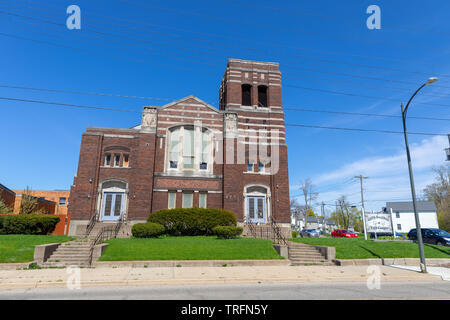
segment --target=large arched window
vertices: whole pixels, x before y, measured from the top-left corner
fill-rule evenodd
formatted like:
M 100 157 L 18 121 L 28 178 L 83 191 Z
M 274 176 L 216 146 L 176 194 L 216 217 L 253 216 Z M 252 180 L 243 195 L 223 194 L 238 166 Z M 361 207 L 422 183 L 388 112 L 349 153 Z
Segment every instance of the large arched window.
M 211 146 L 212 140 L 212 134 L 208 129 L 192 125 L 184 125 L 169 129 L 168 137 L 167 158 L 167 163 L 166 167 L 168 171 L 189 172 L 212 172 L 212 150 Z
M 243 84 L 242 87 L 242 105 L 246 106 L 250 106 L 252 105 L 251 92 L 252 86 L 248 84 Z

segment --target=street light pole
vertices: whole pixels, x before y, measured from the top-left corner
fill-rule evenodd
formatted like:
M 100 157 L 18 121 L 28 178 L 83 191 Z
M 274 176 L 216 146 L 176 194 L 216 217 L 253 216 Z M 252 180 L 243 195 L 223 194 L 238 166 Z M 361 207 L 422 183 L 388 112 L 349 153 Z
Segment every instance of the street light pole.
M 409 105 L 412 100 L 421 89 L 426 86 L 429 85 L 438 80 L 437 78 L 429 78 L 427 82 L 417 89 L 408 102 L 405 108 L 403 108 L 403 104 L 401 104 L 402 119 L 403 125 L 404 136 L 406 148 L 407 157 L 411 189 L 416 227 L 418 246 L 419 246 L 420 262 L 421 273 L 427 273 L 426 267 L 426 263 L 424 254 L 423 241 L 421 232 L 420 221 L 419 216 L 417 210 L 416 197 L 414 181 L 409 147 L 406 126 L 406 116 Z

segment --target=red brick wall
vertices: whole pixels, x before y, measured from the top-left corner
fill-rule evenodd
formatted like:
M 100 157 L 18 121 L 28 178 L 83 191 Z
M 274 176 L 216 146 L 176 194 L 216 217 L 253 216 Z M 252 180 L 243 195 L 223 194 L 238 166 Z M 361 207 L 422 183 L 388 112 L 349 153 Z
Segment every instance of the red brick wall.
M 15 192 L 0 184 L 0 198 L 4 201 L 6 205 L 12 209 L 14 208 L 15 196 L 16 198 Z
M 272 213 L 276 221 L 290 223 L 287 148 L 285 144 L 284 115 L 281 108 L 281 78 L 277 64 L 258 63 L 229 60 L 220 91 L 222 99 L 220 104 L 223 111 L 229 110 L 238 114 L 238 127 L 243 132 L 248 129 L 276 129 L 280 131 L 279 170 L 275 175 L 246 174 L 246 164 L 227 164 L 213 163 L 213 176 L 205 178 L 182 176 L 167 176 L 164 168 L 168 128 L 178 124 L 194 124 L 194 120 L 201 119 L 202 125 L 223 133 L 224 114 L 193 97 L 186 98 L 158 109 L 158 116 L 156 134 L 133 129 L 88 128 L 82 137 L 77 175 L 71 188 L 69 203 L 69 212 L 73 219 L 88 219 L 95 211 L 99 185 L 106 179 L 116 178 L 128 182 L 128 219 L 145 219 L 150 212 L 166 208 L 168 203 L 167 190 L 194 191 L 214 191 L 207 194 L 208 207 L 224 208 L 234 212 L 239 220 L 243 221 L 244 209 L 244 187 L 248 184 L 262 184 L 269 187 L 272 199 Z M 268 108 L 256 110 L 241 108 L 241 83 L 253 84 L 253 103 L 257 104 L 257 85 L 268 85 Z M 129 168 L 104 168 L 105 149 L 112 153 L 126 150 L 130 158 Z M 182 193 L 177 191 L 176 206 L 182 207 Z M 194 192 L 194 206 L 198 206 L 198 192 Z M 234 140 L 234 154 L 238 151 Z M 252 120 L 247 123 L 246 118 Z

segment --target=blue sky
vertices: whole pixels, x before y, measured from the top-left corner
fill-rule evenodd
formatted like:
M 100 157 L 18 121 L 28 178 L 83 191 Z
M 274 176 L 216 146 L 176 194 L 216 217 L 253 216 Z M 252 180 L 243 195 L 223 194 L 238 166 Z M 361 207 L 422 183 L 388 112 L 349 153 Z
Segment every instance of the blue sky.
M 71 104 L 118 108 L 140 111 L 143 105 L 159 105 L 191 94 L 217 106 L 220 82 L 228 58 L 236 58 L 279 62 L 282 73 L 284 106 L 293 108 L 400 115 L 400 102 L 406 102 L 413 92 L 430 76 L 438 76 L 440 80 L 422 91 L 410 107 L 409 116 L 450 118 L 450 47 L 449 2 L 439 1 L 313 1 L 151 1 L 134 0 L 88 1 L 49 1 L 6 0 L 0 2 L 0 86 L 16 86 L 158 98 L 163 100 L 140 99 L 37 91 L 0 87 L 0 97 L 58 102 Z M 360 205 L 359 183 L 351 177 L 361 174 L 366 175 L 366 209 L 377 210 L 388 200 L 410 200 L 409 182 L 402 135 L 293 127 L 287 127 L 291 197 L 300 196 L 299 183 L 310 176 L 329 212 L 338 196 L 347 195 L 352 204 Z M 91 110 L 0 99 L 1 141 L 3 155 L 0 159 L 0 183 L 14 189 L 29 186 L 35 189 L 69 189 L 77 168 L 81 134 L 89 126 L 129 128 L 140 121 L 140 113 Z M 285 110 L 286 124 L 297 124 L 401 131 L 401 119 L 305 112 Z M 419 195 L 425 185 L 433 181 L 432 167 L 444 164 L 444 148 L 448 146 L 447 137 L 410 135 L 417 188 Z M 408 119 L 408 130 L 415 132 L 449 133 L 450 122 Z M 75 4 L 81 8 L 81 30 L 69 30 L 65 27 L 67 6 Z M 369 30 L 366 26 L 366 7 L 376 3 L 381 9 L 381 30 Z

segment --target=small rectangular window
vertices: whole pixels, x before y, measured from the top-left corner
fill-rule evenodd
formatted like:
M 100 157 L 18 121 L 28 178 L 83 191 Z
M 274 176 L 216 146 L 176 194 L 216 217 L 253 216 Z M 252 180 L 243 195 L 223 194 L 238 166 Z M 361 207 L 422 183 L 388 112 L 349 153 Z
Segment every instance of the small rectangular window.
M 199 193 L 199 208 L 207 208 L 207 193 Z
M 263 173 L 264 171 L 264 167 L 265 167 L 263 163 L 262 162 L 258 162 L 258 172 L 259 172 Z
M 125 167 L 129 167 L 129 156 L 130 155 L 126 154 L 124 155 L 123 156 L 123 166 Z
M 60 197 L 59 200 L 59 205 L 65 205 L 66 203 L 66 198 L 64 197 Z
M 176 192 L 169 192 L 168 195 L 168 209 L 171 209 L 176 208 Z
M 400 230 L 401 230 L 401 224 L 397 224 L 397 229 Z
M 182 208 L 192 208 L 193 204 L 193 193 L 183 193 L 182 196 Z
M 116 154 L 114 157 L 114 165 L 115 167 L 119 167 L 120 165 L 120 155 Z
M 111 154 L 106 154 L 105 157 L 105 164 L 103 165 L 107 166 L 110 166 L 111 164 Z
M 400 213 L 398 212 L 396 212 L 396 218 L 400 218 Z

